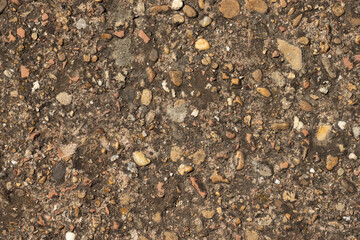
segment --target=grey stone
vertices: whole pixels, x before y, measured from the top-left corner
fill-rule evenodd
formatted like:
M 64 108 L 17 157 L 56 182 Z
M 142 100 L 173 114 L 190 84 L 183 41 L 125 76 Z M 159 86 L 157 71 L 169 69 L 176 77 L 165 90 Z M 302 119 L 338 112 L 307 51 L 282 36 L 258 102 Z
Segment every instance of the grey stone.
M 63 182 L 65 180 L 66 166 L 63 164 L 65 163 L 59 162 L 54 168 L 52 175 L 52 178 L 57 181 L 59 182 Z
M 115 63 L 118 67 L 122 67 L 130 65 L 133 61 L 134 60 L 134 56 L 130 51 L 131 44 L 131 40 L 127 38 L 123 38 L 125 39 L 117 39 L 114 41 L 114 45 L 112 47 L 112 52 L 111 56 L 115 59 Z
M 65 105 L 69 105 L 71 103 L 72 99 L 72 95 L 69 94 L 65 92 L 63 92 L 59 93 L 56 97 L 56 100 L 60 102 L 60 104 Z
M 76 23 L 76 27 L 78 30 L 85 29 L 87 26 L 86 21 L 82 18 L 80 18 Z
M 267 163 L 265 162 L 262 162 L 258 163 L 256 167 L 256 171 L 262 176 L 265 177 L 269 177 L 273 175 L 273 171 L 272 167 Z

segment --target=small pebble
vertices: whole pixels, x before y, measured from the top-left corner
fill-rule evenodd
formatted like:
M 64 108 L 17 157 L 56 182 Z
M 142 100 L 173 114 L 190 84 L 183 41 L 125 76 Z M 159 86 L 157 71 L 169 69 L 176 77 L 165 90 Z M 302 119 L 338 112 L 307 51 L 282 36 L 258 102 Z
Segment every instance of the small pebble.
M 206 50 L 210 48 L 210 45 L 207 40 L 203 39 L 198 39 L 195 44 L 195 48 L 199 50 Z
M 143 152 L 139 151 L 136 151 L 132 154 L 134 162 L 139 166 L 145 166 L 151 163 L 151 161 L 145 156 Z
M 83 29 L 85 29 L 87 26 L 86 21 L 82 18 L 80 18 L 76 23 L 76 27 L 78 30 Z
M 181 9 L 182 8 L 184 4 L 182 0 L 173 0 L 172 5 L 171 3 L 171 7 L 173 10 L 177 10 L 176 11 Z
M 354 154 L 356 153 L 350 153 L 348 157 L 350 160 L 357 160 L 357 155 Z
M 74 234 L 76 233 L 71 232 L 67 232 L 65 236 L 65 239 L 68 240 L 75 240 L 76 235 Z
M 56 99 L 60 104 L 65 105 L 69 105 L 71 103 L 72 99 L 72 95 L 69 94 L 65 92 L 63 92 L 59 93 L 56 97 Z
M 205 17 L 199 21 L 199 23 L 202 27 L 206 27 L 210 25 L 212 21 L 213 20 L 209 17 L 207 16 L 203 16 Z
M 339 120 L 338 125 L 340 129 L 344 130 L 346 126 L 346 122 L 342 121 L 340 121 Z

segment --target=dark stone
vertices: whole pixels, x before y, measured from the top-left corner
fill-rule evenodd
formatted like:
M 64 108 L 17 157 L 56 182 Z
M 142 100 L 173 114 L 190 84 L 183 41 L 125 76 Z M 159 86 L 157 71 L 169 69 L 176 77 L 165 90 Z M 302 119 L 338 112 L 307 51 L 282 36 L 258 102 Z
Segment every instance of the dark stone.
M 60 182 L 64 182 L 65 179 L 66 167 L 62 162 L 59 162 L 54 168 L 52 175 L 52 178 L 57 181 Z
M 7 0 L 0 0 L 0 14 L 3 12 L 7 5 Z
M 158 53 L 156 49 L 154 47 L 150 52 L 149 56 L 149 60 L 155 63 L 158 59 Z

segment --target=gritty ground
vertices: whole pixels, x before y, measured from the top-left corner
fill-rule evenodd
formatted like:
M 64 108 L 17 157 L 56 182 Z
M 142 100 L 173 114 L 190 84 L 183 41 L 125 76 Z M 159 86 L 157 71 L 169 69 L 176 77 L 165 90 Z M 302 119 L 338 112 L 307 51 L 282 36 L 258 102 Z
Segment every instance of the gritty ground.
M 308 1 L 290 0 L 73 0 L 0 0 L 0 234 L 0 239 L 140 239 L 209 239 L 249 239 L 360 239 L 360 176 L 360 110 L 359 105 L 360 97 L 360 1 L 312 0 Z

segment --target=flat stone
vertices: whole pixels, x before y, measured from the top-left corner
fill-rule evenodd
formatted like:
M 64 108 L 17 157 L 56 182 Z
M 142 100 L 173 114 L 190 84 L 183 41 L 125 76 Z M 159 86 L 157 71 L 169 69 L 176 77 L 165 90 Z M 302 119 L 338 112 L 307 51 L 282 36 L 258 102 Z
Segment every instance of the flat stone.
M 192 171 L 193 169 L 194 168 L 188 165 L 182 164 L 178 167 L 178 171 L 181 176 L 182 176 L 186 173 L 188 173 Z
M 299 43 L 303 45 L 307 45 L 311 42 L 310 41 L 307 37 L 300 37 L 298 40 Z
M 284 57 L 290 64 L 292 69 L 299 71 L 302 67 L 302 54 L 301 49 L 283 40 L 279 39 L 277 39 L 278 48 L 280 52 L 284 55 Z
M 324 55 L 322 55 L 321 59 L 322 63 L 324 66 L 324 67 L 330 78 L 334 78 L 336 77 L 336 73 L 332 70 L 334 70 L 332 66 L 331 65 L 330 60 Z
M 72 95 L 69 94 L 65 92 L 63 92 L 59 93 L 56 97 L 56 99 L 60 104 L 65 105 L 69 105 L 71 103 L 72 99 Z
M 167 115 L 170 119 L 171 120 L 178 123 L 183 122 L 186 116 L 187 112 L 187 104 L 185 100 L 181 99 L 175 102 L 173 106 L 170 103 L 167 107 L 166 111 Z
M 260 82 L 262 79 L 262 71 L 259 69 L 257 69 L 253 72 L 252 72 L 251 76 L 253 77 L 255 81 Z
M 204 210 L 201 212 L 203 217 L 207 219 L 211 219 L 213 218 L 215 214 L 215 210 Z
M 300 108 L 301 110 L 309 112 L 314 110 L 314 109 L 311 104 L 304 100 L 300 100 L 299 103 Z
M 150 39 L 146 33 L 142 30 L 139 30 L 138 35 L 144 42 L 144 43 L 148 43 L 150 40 Z
M 271 93 L 268 89 L 260 87 L 256 89 L 257 92 L 261 94 L 261 95 L 265 97 L 270 97 L 271 95 Z
M 326 159 L 326 166 L 327 170 L 331 171 L 338 163 L 338 157 L 333 157 L 335 156 L 328 155 Z
M 280 87 L 284 87 L 286 83 L 285 78 L 279 71 L 274 71 L 276 72 L 272 72 L 270 76 L 274 82 L 276 86 Z
M 22 65 L 20 68 L 21 79 L 22 78 L 28 78 L 30 74 L 30 70 L 25 66 Z
M 184 74 L 180 71 L 169 71 L 169 73 L 170 79 L 173 84 L 178 87 L 181 86 L 182 82 L 182 74 Z
M 271 129 L 275 131 L 276 132 L 280 130 L 285 130 L 289 128 L 290 126 L 291 125 L 287 122 L 284 122 L 280 123 L 272 123 L 271 125 Z
M 224 17 L 229 19 L 233 18 L 239 14 L 240 12 L 240 5 L 238 1 L 239 0 L 222 0 L 220 4 L 220 6 L 219 10 L 222 14 Z
M 165 240 L 178 240 L 178 238 L 177 234 L 173 232 L 166 231 L 164 232 Z
M 196 10 L 192 7 L 188 5 L 185 5 L 182 10 L 183 10 L 183 11 L 188 18 L 193 18 L 197 17 L 198 14 Z
M 244 168 L 245 162 L 245 157 L 242 151 L 237 151 L 235 156 L 235 160 L 237 163 L 237 165 L 236 170 L 240 170 Z
M 150 11 L 151 16 L 152 15 L 156 15 L 160 13 L 164 13 L 170 10 L 170 6 L 168 5 L 161 5 L 157 6 L 152 6 L 149 11 Z
M 152 94 L 151 90 L 147 89 L 144 89 L 142 92 L 141 99 L 141 103 L 144 105 L 148 106 L 151 102 L 152 98 Z
M 330 125 L 320 125 L 318 128 L 316 135 L 317 140 L 321 142 L 326 140 L 329 137 L 332 126 Z
M 199 149 L 199 150 L 190 156 L 188 157 L 194 161 L 192 162 L 196 165 L 199 165 L 203 162 L 205 161 L 206 155 L 205 151 L 203 149 Z
M 3 12 L 7 5 L 7 0 L 0 0 L 0 14 Z
M 245 5 L 247 9 L 251 12 L 255 11 L 259 13 L 263 14 L 267 13 L 268 9 L 266 2 L 263 0 L 245 0 Z
M 86 21 L 82 18 L 80 18 L 76 23 L 76 27 L 78 30 L 85 29 L 87 26 Z
M 345 180 L 344 178 L 340 180 L 341 185 L 350 193 L 355 193 L 357 190 L 355 185 L 351 182 L 346 179 Z
M 182 155 L 182 151 L 180 147 L 176 146 L 174 146 L 171 148 L 170 157 L 171 161 L 176 162 L 181 159 Z
M 146 73 L 148 78 L 148 80 L 151 84 L 156 76 L 156 73 L 151 67 L 147 67 L 146 69 Z
M 299 24 L 303 16 L 303 14 L 299 14 L 298 16 L 293 19 L 292 24 L 294 27 L 297 27 Z
M 360 126 L 353 126 L 352 130 L 354 138 L 357 140 L 359 140 L 360 134 Z
M 195 48 L 199 50 L 206 50 L 210 48 L 210 45 L 207 40 L 203 39 L 198 39 L 195 43 Z
M 259 234 L 254 230 L 246 229 L 245 232 L 245 239 L 248 240 L 259 240 L 260 238 Z
M 268 163 L 264 162 L 261 162 L 257 164 L 256 169 L 259 174 L 264 177 L 269 177 L 273 175 L 273 170 Z
M 52 175 L 52 178 L 57 181 L 60 182 L 64 182 L 65 178 L 66 170 L 66 166 L 63 164 L 65 163 L 59 162 L 54 168 Z

